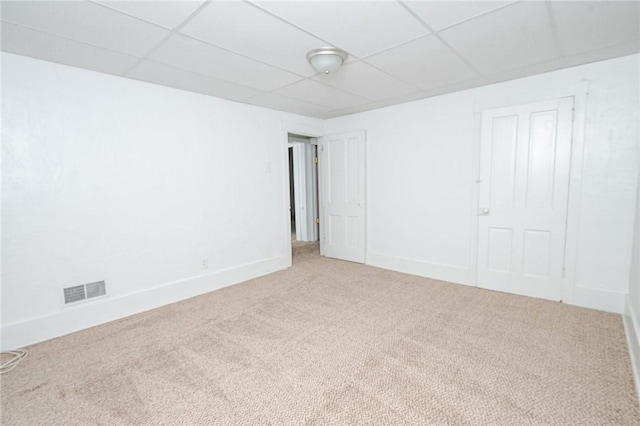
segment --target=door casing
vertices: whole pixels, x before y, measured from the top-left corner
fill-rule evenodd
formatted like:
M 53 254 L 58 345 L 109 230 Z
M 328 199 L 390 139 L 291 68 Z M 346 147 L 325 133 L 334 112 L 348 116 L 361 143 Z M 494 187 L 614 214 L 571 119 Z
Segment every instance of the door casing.
M 478 223 L 480 168 L 480 147 L 482 114 L 485 110 L 545 101 L 568 97 L 574 97 L 571 151 L 571 165 L 569 181 L 569 197 L 568 201 L 565 249 L 565 272 L 562 285 L 562 301 L 574 305 L 590 307 L 596 306 L 603 310 L 614 312 L 620 310 L 619 302 L 615 294 L 610 295 L 581 287 L 576 283 L 576 272 L 578 252 L 581 192 L 587 110 L 590 84 L 586 79 L 574 84 L 569 84 L 559 87 L 539 87 L 534 90 L 523 90 L 506 93 L 477 101 L 474 107 L 474 128 L 472 172 L 472 198 L 469 218 L 471 227 L 471 244 L 469 254 L 469 284 L 477 287 L 478 235 Z

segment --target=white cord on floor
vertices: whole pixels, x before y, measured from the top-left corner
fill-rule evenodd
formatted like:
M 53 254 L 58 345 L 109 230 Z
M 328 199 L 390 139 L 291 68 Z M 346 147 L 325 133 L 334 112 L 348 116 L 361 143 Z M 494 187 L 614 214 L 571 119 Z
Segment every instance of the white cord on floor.
M 4 352 L 0 353 L 3 355 L 11 355 L 12 357 L 10 360 L 0 365 L 0 374 L 4 374 L 7 373 L 16 367 L 22 360 L 28 356 L 29 352 L 25 349 L 16 349 L 16 350 Z

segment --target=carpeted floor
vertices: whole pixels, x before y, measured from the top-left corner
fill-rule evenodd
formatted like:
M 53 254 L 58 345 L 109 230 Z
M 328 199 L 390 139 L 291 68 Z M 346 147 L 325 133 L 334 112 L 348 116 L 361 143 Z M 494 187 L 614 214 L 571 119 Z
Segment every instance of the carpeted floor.
M 490 425 L 555 424 L 640 424 L 640 409 L 633 385 L 629 358 L 620 316 L 544 301 L 461 286 L 319 257 L 315 244 L 296 245 L 293 268 L 179 303 L 29 347 L 32 355 L 2 379 L 2 425 L 175 424 L 486 424 Z

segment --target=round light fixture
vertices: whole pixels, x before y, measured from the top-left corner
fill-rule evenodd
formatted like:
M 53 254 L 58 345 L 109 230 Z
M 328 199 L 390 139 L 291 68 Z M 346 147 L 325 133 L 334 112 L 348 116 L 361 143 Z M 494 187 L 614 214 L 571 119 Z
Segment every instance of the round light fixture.
M 344 63 L 348 56 L 347 52 L 334 47 L 321 47 L 323 48 L 314 49 L 308 52 L 306 58 L 317 71 L 327 74 L 334 72 Z

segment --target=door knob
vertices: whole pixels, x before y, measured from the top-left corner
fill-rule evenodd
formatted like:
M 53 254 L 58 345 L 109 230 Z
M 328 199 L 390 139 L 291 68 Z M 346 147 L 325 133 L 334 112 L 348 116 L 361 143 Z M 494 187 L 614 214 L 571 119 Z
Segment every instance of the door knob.
M 480 215 L 484 216 L 488 216 L 490 212 L 490 209 L 488 208 L 482 208 L 480 211 Z

